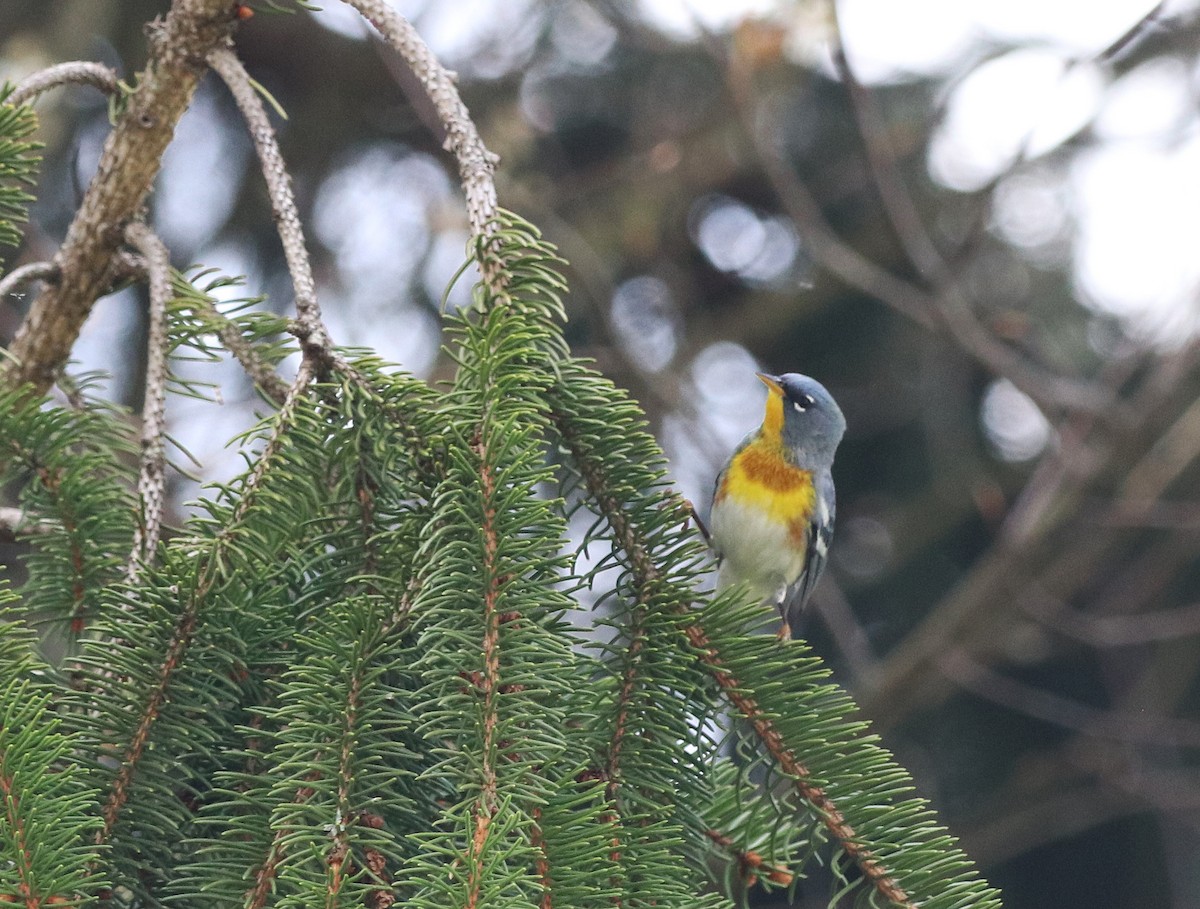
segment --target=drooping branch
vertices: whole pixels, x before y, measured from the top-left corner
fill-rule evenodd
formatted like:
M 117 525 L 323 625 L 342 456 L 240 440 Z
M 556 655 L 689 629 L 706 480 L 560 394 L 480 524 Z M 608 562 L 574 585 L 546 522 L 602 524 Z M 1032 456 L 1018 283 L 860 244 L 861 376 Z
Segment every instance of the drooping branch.
M 792 778 L 797 793 L 812 808 L 831 835 L 852 859 L 877 891 L 894 904 L 914 909 L 914 905 L 889 871 L 861 839 L 838 806 L 823 788 L 813 783 L 808 769 L 787 746 L 768 712 L 761 707 L 740 681 L 729 672 L 705 631 L 696 621 L 685 627 L 685 633 L 729 701 L 750 724 L 761 742 L 782 770 Z
M 166 420 L 165 404 L 167 377 L 167 337 L 166 312 L 171 293 L 170 261 L 168 251 L 160 239 L 143 222 L 133 222 L 126 228 L 126 237 L 145 259 L 149 278 L 149 321 L 147 337 L 147 362 L 142 412 L 141 451 L 138 491 L 142 506 L 142 520 L 136 527 L 127 572 L 130 582 L 135 578 L 139 563 L 151 563 L 159 541 L 165 504 L 166 468 L 165 446 Z
M 70 84 L 94 86 L 106 95 L 115 95 L 119 89 L 117 75 L 112 69 L 99 63 L 87 61 L 74 61 L 55 65 L 35 73 L 20 82 L 6 100 L 8 104 L 18 105 L 32 102 L 41 94 L 55 87 Z
M 212 325 L 228 352 L 236 359 L 253 382 L 277 405 L 282 405 L 287 398 L 289 386 L 270 364 L 259 355 L 254 345 L 245 339 L 235 323 L 218 310 L 208 299 L 198 303 L 202 317 Z
M 498 205 L 493 175 L 500 158 L 486 148 L 456 88 L 454 75 L 439 62 L 414 28 L 385 0 L 344 0 L 360 12 L 399 53 L 417 77 L 433 104 L 446 132 L 444 147 L 455 156 L 466 200 L 468 219 L 472 234 L 477 238 L 489 238 L 494 231 Z M 485 258 L 479 263 L 484 279 L 497 291 L 503 281 L 501 265 Z
M 778 886 L 789 886 L 795 878 L 794 874 L 786 869 L 771 864 L 761 855 L 755 851 L 740 848 L 731 837 L 715 829 L 708 829 L 704 833 L 710 840 L 733 858 L 737 863 L 747 886 L 753 886 L 757 878 L 765 878 Z
M 331 365 L 331 341 L 322 320 L 302 225 L 291 187 L 291 180 L 277 142 L 264 105 L 243 66 L 229 46 L 222 46 L 209 53 L 208 62 L 229 88 L 248 127 L 260 162 L 271 200 L 275 222 L 283 247 L 294 290 L 298 324 L 297 336 L 300 340 L 306 356 L 316 358 L 324 370 Z
M 31 383 L 35 394 L 45 394 L 68 359 L 78 333 L 98 297 L 108 288 L 115 272 L 114 256 L 122 241 L 124 227 L 140 210 L 159 170 L 162 157 L 204 71 L 205 56 L 227 36 L 237 20 L 234 8 L 227 0 L 176 0 L 166 18 L 151 28 L 150 59 L 104 147 L 97 170 L 54 261 L 60 280 L 42 289 L 10 347 L 11 358 L 0 364 L 0 382 L 10 386 Z
M 483 876 L 482 860 L 498 807 L 498 787 L 495 760 L 497 749 L 499 714 L 497 699 L 500 686 L 500 632 L 501 620 L 500 595 L 501 580 L 497 565 L 498 539 L 495 508 L 496 480 L 489 459 L 491 453 L 481 437 L 472 444 L 479 461 L 480 490 L 483 502 L 483 555 L 482 576 L 486 585 L 484 596 L 484 635 L 481 647 L 484 663 L 477 685 L 482 696 L 483 742 L 480 751 L 480 789 L 478 798 L 472 807 L 473 831 L 467 855 L 471 858 L 466 899 L 466 909 L 478 909 Z
M 274 430 L 247 481 L 226 528 L 213 540 L 206 556 L 206 563 L 199 569 L 196 586 L 191 590 L 177 620 L 153 685 L 142 705 L 137 727 L 121 755 L 120 765 L 102 809 L 103 825 L 96 835 L 96 844 L 107 843 L 128 802 L 130 791 L 155 725 L 164 706 L 169 700 L 172 685 L 192 642 L 205 598 L 218 577 L 222 551 L 236 539 L 239 526 L 254 503 L 268 469 L 284 443 L 286 429 L 294 421 L 296 411 L 313 377 L 310 361 L 304 360 L 289 390 L 288 396 L 276 417 Z

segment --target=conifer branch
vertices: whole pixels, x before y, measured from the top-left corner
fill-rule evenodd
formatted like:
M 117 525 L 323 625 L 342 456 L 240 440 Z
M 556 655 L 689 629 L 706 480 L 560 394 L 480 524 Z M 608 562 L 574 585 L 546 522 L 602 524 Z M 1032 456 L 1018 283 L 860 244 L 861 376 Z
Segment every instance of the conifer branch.
M 279 867 L 286 854 L 286 841 L 290 832 L 287 827 L 281 826 L 275 831 L 271 841 L 266 859 L 254 871 L 254 887 L 246 894 L 245 909 L 263 909 L 273 894 Z M 312 786 L 302 786 L 297 788 L 293 801 L 293 805 L 302 805 L 312 797 L 315 791 Z M 316 775 L 310 775 L 308 782 L 316 781 Z
M 107 95 L 114 95 L 120 90 L 117 75 L 111 68 L 99 63 L 88 61 L 73 61 L 55 65 L 34 73 L 20 82 L 6 100 L 8 104 L 18 105 L 32 102 L 41 94 L 53 88 L 66 84 L 91 85 Z
M 250 132 L 272 203 L 274 218 L 293 285 L 298 324 L 296 335 L 301 342 L 306 356 L 315 358 L 324 373 L 331 365 L 331 340 L 322 319 L 316 293 L 316 287 L 307 251 L 301 219 L 295 202 L 289 175 L 263 102 L 240 61 L 227 43 L 215 49 L 208 55 L 208 63 L 229 88 Z
M 192 640 L 199 616 L 200 607 L 216 578 L 211 559 L 196 586 L 190 591 L 187 602 L 177 621 L 162 663 L 159 667 L 154 685 L 148 693 L 136 730 L 122 753 L 119 770 L 115 776 L 101 812 L 103 825 L 96 835 L 96 845 L 103 845 L 108 842 L 119 818 L 128 801 L 131 786 L 158 716 L 168 699 L 171 682 Z
M 171 279 L 169 255 L 165 245 L 143 222 L 133 222 L 126 227 L 126 237 L 145 260 L 149 278 L 149 321 L 147 341 L 147 361 L 142 412 L 141 453 L 138 488 L 142 506 L 142 520 L 135 528 L 133 545 L 127 568 L 127 578 L 131 582 L 135 579 L 139 563 L 151 564 L 160 539 L 166 494 L 166 466 L 165 445 L 166 423 L 165 401 L 167 380 L 167 339 L 166 310 L 171 294 Z
M 52 262 L 31 262 L 16 268 L 7 273 L 0 281 L 0 301 L 4 299 L 26 284 L 36 280 L 53 281 L 57 275 L 57 268 Z
M 477 685 L 483 695 L 483 737 L 480 753 L 481 788 L 479 796 L 472 810 L 474 829 L 469 856 L 476 859 L 483 855 L 497 805 L 497 779 L 494 761 L 496 752 L 497 696 L 500 683 L 500 648 L 499 639 L 501 616 L 499 605 L 500 580 L 497 562 L 498 541 L 494 500 L 496 487 L 488 451 L 480 435 L 473 440 L 472 447 L 478 459 L 481 497 L 484 504 L 481 530 L 483 538 L 483 560 L 481 574 L 484 580 L 484 638 L 482 644 L 484 666 Z M 466 909 L 478 909 L 483 870 L 479 861 L 470 861 Z
M 779 886 L 789 886 L 794 879 L 794 875 L 786 869 L 770 864 L 756 851 L 739 848 L 731 837 L 715 829 L 710 828 L 704 832 L 710 840 L 729 854 L 737 863 L 747 886 L 753 886 L 756 882 L 756 878 L 762 877 Z
M 162 155 L 204 71 L 204 57 L 228 35 L 238 18 L 229 0 L 176 0 L 164 21 L 152 27 L 149 60 L 103 149 L 94 178 L 54 260 L 60 279 L 40 292 L 10 347 L 11 359 L 0 363 L 0 384 L 15 388 L 29 382 L 35 395 L 45 394 L 62 368 L 95 301 L 109 285 L 116 268 L 115 256 L 123 237 L 124 225 L 139 212 L 160 168 Z
M 530 834 L 530 842 L 537 854 L 535 861 L 535 869 L 542 888 L 542 897 L 539 903 L 539 909 L 553 909 L 553 881 L 546 851 L 546 845 L 541 826 L 542 812 L 541 807 L 535 807 L 532 812 L 532 822 Z
M 400 55 L 418 79 L 436 110 L 446 132 L 444 147 L 455 156 L 458 163 L 460 180 L 465 194 L 468 219 L 473 236 L 478 239 L 489 239 L 495 231 L 498 206 L 494 175 L 500 157 L 487 149 L 456 88 L 454 74 L 445 69 L 409 22 L 384 0 L 344 0 L 362 14 Z M 487 256 L 481 256 L 479 264 L 485 282 L 495 291 L 500 291 L 504 281 L 502 264 Z
M 326 909 L 334 909 L 338 904 L 338 897 L 346 880 L 345 864 L 349 858 L 350 844 L 348 830 L 353 821 L 350 792 L 353 781 L 353 757 L 356 740 L 360 732 L 356 725 L 362 681 L 362 671 L 368 662 L 363 658 L 358 663 L 349 683 L 345 705 L 342 713 L 343 721 L 342 738 L 338 754 L 336 806 L 335 818 L 331 834 L 332 844 L 326 857 L 327 873 Z
M 0 797 L 3 801 L 5 822 L 12 845 L 10 860 L 18 876 L 17 893 L 18 897 L 28 909 L 38 909 L 42 902 L 37 894 L 31 857 L 38 844 L 30 842 L 26 830 L 20 795 L 17 789 L 15 775 L 19 771 L 6 767 L 6 749 L 0 748 Z
M 237 325 L 227 316 L 218 310 L 207 294 L 200 293 L 188 297 L 188 302 L 200 318 L 207 322 L 213 333 L 217 334 L 225 348 L 239 363 L 247 375 L 259 390 L 276 405 L 282 406 L 288 395 L 289 384 L 279 376 L 272 365 L 263 359 L 254 345 L 245 339 Z M 143 257 L 132 252 L 122 251 L 118 256 L 118 267 L 122 276 L 144 281 L 148 279 L 148 264 Z M 188 282 L 186 277 L 177 273 L 173 277 L 173 281 Z
M 84 571 L 85 563 L 80 526 L 69 500 L 60 495 L 61 471 L 37 464 L 36 454 L 25 450 L 15 439 L 10 442 L 14 453 L 28 462 L 33 468 L 34 474 L 50 497 L 56 509 L 64 532 L 70 541 L 67 562 L 70 569 L 71 578 L 68 590 L 71 604 L 69 611 L 71 633 L 78 634 L 84 630 L 86 618 L 85 609 L 87 593 L 86 577 Z
M 639 604 L 632 611 L 629 633 L 630 641 L 625 653 L 626 662 L 617 699 L 614 727 L 611 736 L 605 774 L 607 785 L 606 790 L 609 800 L 615 802 L 619 793 L 621 778 L 620 759 L 628 721 L 628 716 L 637 681 L 641 652 L 645 642 L 645 607 Z
M 312 376 L 312 365 L 305 359 L 290 389 L 288 398 L 278 413 L 272 434 L 249 477 L 227 526 L 212 540 L 204 564 L 198 571 L 197 579 L 177 620 L 153 686 L 147 694 L 136 728 L 121 757 L 120 765 L 102 809 L 103 826 L 95 837 L 97 845 L 107 843 L 127 802 L 131 785 L 155 723 L 163 706 L 168 701 L 170 685 L 190 644 L 198 622 L 200 608 L 219 575 L 220 550 L 234 540 L 239 526 L 255 499 L 255 495 L 294 418 L 296 408 Z
M 288 397 L 289 385 L 268 362 L 264 361 L 254 346 L 245 339 L 235 323 L 217 309 L 209 299 L 205 298 L 196 303 L 202 317 L 209 322 L 221 340 L 225 348 L 238 362 L 254 384 L 275 404 L 282 406 Z
M 686 608 L 680 612 L 689 620 L 682 628 L 692 646 L 729 701 L 750 723 L 756 734 L 780 767 L 792 777 L 798 794 L 812 807 L 828 831 L 881 895 L 896 904 L 915 909 L 905 893 L 845 819 L 838 807 L 820 787 L 811 783 L 809 771 L 786 746 L 770 718 L 722 664 L 722 660 L 704 631 Z M 658 582 L 659 573 L 637 528 L 612 491 L 603 467 L 579 441 L 581 435 L 572 424 L 570 412 L 551 401 L 552 417 L 589 489 L 609 523 L 617 542 L 626 553 L 637 586 L 648 587 Z M 682 521 L 687 519 L 687 509 L 682 500 L 675 499 Z
M 787 746 L 768 714 L 760 707 L 756 700 L 725 667 L 716 649 L 699 623 L 694 621 L 683 627 L 688 639 L 728 699 L 751 725 L 760 740 L 779 765 L 791 778 L 800 797 L 814 809 L 821 821 L 843 850 L 852 858 L 875 889 L 890 902 L 908 909 L 917 909 L 908 896 L 848 822 L 840 809 L 821 787 L 812 783 L 810 771 Z

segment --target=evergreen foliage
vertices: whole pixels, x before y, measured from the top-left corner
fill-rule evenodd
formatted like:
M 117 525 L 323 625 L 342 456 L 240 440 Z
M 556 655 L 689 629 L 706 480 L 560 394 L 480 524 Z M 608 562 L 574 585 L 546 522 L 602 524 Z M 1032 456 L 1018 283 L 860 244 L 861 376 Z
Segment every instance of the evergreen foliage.
M 944 832 L 808 649 L 762 633 L 763 611 L 734 591 L 707 593 L 708 555 L 635 403 L 565 348 L 556 255 L 531 226 L 508 214 L 473 252 L 487 280 L 469 310 L 446 320 L 456 376 L 440 391 L 358 352 L 318 365 L 306 360 L 281 405 L 242 441 L 248 470 L 222 488 L 144 564 L 128 564 L 138 508 L 126 422 L 83 395 L 68 409 L 15 389 L 0 398 L 0 460 L 29 518 L 27 572 L 14 613 L 37 622 L 38 636 L 11 620 L 0 628 L 0 902 L 202 906 L 622 907 L 718 907 L 743 898 L 749 884 L 792 886 L 814 860 L 829 862 L 841 884 L 830 901 L 946 908 L 999 904 Z M 210 292 L 226 278 L 176 276 L 169 334 L 174 356 L 211 357 L 231 339 L 271 365 L 287 354 L 285 321 L 246 310 L 229 322 L 214 314 Z M 586 510 L 593 523 L 583 540 L 572 540 L 567 523 Z M 198 385 L 176 382 L 175 393 L 204 394 Z
M 733 593 L 702 593 L 708 561 L 635 404 L 565 351 L 556 323 L 561 286 L 551 251 L 529 227 L 512 218 L 480 254 L 502 262 L 502 290 L 480 289 L 472 312 L 450 320 L 458 376 L 445 394 L 360 357 L 353 372 L 304 383 L 243 445 L 256 451 L 244 476 L 223 488 L 132 583 L 118 582 L 132 530 L 131 480 L 119 457 L 127 442 L 112 414 L 6 399 L 3 431 L 27 507 L 49 526 L 36 536 L 22 608 L 88 629 L 62 667 L 73 681 L 70 696 L 6 676 L 4 710 L 20 712 L 20 735 L 4 745 L 6 763 L 41 754 L 44 766 L 89 766 L 90 790 L 62 774 L 23 779 L 61 819 L 52 840 L 71 858 L 37 886 L 132 905 L 426 906 L 717 906 L 723 899 L 702 884 L 713 872 L 730 897 L 744 891 L 748 879 L 786 886 L 819 854 L 836 867 L 846 889 L 878 905 L 881 879 L 913 904 L 945 908 L 996 903 L 911 790 L 907 777 L 849 715 L 853 707 L 806 648 L 752 632 L 764 616 Z M 596 636 L 565 617 L 613 563 L 621 576 L 595 607 Z M 212 334 L 188 306 L 188 284 L 174 305 L 176 345 L 207 348 Z M 580 507 L 597 518 L 581 548 L 566 535 L 566 517 Z M 3 646 L 31 661 L 29 635 L 5 625 Z M 575 564 L 582 547 L 607 547 L 610 556 L 589 567 Z M 247 326 L 243 337 L 271 345 L 275 326 Z M 23 809 L 7 829 L 36 830 L 37 815 Z
M 32 182 L 39 162 L 37 151 L 42 145 L 28 139 L 37 127 L 36 116 L 31 106 L 26 104 L 17 106 L 3 103 L 14 87 L 6 83 L 0 86 L 0 245 L 15 245 L 21 240 L 18 225 L 27 219 L 27 206 L 34 198 L 22 188 Z

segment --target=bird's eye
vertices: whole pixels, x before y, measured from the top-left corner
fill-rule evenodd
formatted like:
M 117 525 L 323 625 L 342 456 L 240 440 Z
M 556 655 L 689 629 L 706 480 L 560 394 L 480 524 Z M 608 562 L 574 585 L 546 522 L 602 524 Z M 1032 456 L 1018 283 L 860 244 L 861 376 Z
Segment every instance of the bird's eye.
M 815 399 L 811 396 L 807 394 L 802 394 L 792 401 L 793 407 L 798 412 L 804 412 L 815 404 Z

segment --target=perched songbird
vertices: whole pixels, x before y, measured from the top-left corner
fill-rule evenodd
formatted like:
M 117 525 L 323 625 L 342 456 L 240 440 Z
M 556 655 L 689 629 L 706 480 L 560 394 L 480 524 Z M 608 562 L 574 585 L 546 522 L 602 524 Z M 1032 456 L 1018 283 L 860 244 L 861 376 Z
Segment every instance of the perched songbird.
M 834 527 L 835 493 L 831 470 L 835 452 L 846 428 L 844 416 L 829 392 L 815 379 L 792 373 L 776 376 L 759 373 L 758 377 L 769 388 L 763 424 L 740 444 L 717 478 L 711 514 L 711 535 L 720 563 L 719 587 L 745 582 L 756 596 L 778 607 L 783 621 L 778 636 L 788 638 L 824 567 Z

